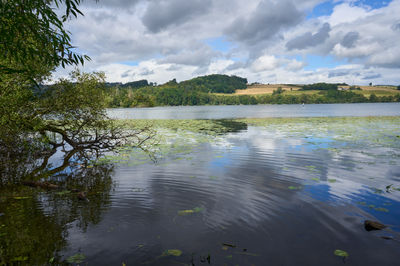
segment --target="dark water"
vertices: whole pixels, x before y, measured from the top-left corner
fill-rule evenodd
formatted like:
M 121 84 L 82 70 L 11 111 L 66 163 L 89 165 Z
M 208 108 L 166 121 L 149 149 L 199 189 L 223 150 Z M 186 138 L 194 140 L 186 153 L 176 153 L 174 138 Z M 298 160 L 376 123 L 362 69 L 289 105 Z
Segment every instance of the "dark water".
M 292 105 L 245 105 L 223 106 L 188 106 L 166 107 L 140 108 L 131 108 L 109 109 L 109 114 L 113 117 L 121 119 L 221 119 L 244 118 L 284 117 L 327 117 L 350 116 L 396 116 L 400 115 L 400 103 L 364 103 L 356 104 L 320 104 Z
M 18 197 L 26 195 L 18 191 L 0 197 L 0 231 L 1 255 L 9 261 L 33 264 L 67 263 L 67 259 L 76 254 L 83 254 L 82 265 L 186 265 L 398 265 L 400 257 L 400 122 L 398 118 L 340 120 L 307 120 L 249 125 L 247 130 L 216 137 L 205 137 L 198 134 L 188 135 L 184 132 L 171 133 L 156 163 L 141 154 L 127 150 L 115 157 L 103 165 L 85 166 L 82 173 L 73 168 L 56 177 L 67 188 L 80 187 L 92 192 L 88 194 L 89 201 L 79 201 L 73 192 L 62 195 L 63 190 L 41 191 L 26 199 Z M 367 232 L 362 224 L 368 219 L 381 222 L 389 227 L 385 230 Z M 347 251 L 349 257 L 344 259 L 334 254 L 335 250 Z M 77 173 L 70 180 L 68 171 Z M 386 241 L 382 236 L 393 238 Z

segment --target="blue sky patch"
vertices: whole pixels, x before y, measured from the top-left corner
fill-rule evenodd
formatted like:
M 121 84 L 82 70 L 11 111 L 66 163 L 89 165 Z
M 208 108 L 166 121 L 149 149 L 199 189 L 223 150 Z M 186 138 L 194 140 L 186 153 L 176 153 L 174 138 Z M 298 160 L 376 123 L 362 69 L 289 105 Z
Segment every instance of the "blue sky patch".
M 343 60 L 337 60 L 332 56 L 325 56 L 311 55 L 307 55 L 305 61 L 307 65 L 304 70 L 315 70 L 319 68 L 334 68 L 341 65 L 347 64 L 347 62 Z
M 138 66 L 139 62 L 137 61 L 123 61 L 125 62 L 120 62 L 120 64 L 122 64 L 130 66 Z
M 326 1 L 322 3 L 314 7 L 314 8 L 311 13 L 307 15 L 307 19 L 316 18 L 322 16 L 327 16 L 333 13 L 334 4 L 330 1 Z
M 353 3 L 357 6 L 368 6 L 372 8 L 372 9 L 376 9 L 384 7 L 388 5 L 391 1 L 387 1 L 371 0 L 360 0 Z
M 217 38 L 213 38 L 207 39 L 206 38 L 205 43 L 210 46 L 213 50 L 223 52 L 227 52 L 232 48 L 233 44 L 225 39 L 224 37 L 215 37 Z
M 322 16 L 327 16 L 331 15 L 335 6 L 339 4 L 341 4 L 345 1 L 339 1 L 335 3 L 332 1 L 324 1 L 313 8 L 313 10 L 308 14 L 306 18 L 309 19 L 316 18 Z M 352 5 L 357 6 L 363 6 L 363 7 L 367 6 L 373 9 L 378 9 L 387 6 L 391 1 L 368 0 L 367 0 L 361 0 L 357 1 L 353 1 Z

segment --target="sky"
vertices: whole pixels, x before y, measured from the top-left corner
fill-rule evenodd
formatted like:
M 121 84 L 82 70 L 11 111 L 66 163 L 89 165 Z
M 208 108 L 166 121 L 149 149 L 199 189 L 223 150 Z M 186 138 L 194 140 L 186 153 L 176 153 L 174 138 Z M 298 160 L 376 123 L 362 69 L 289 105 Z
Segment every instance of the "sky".
M 345 82 L 351 85 L 380 84 L 400 85 L 400 0 L 385 1 L 369 0 L 330 0 L 178 0 L 98 0 L 85 0 L 80 7 L 85 16 L 69 20 L 66 26 L 71 33 L 73 45 L 77 47 L 77 52 L 89 55 L 93 59 L 83 67 L 83 71 L 104 71 L 109 82 L 127 82 L 144 79 L 161 84 L 175 78 L 180 81 L 203 75 L 214 74 L 236 75 L 247 78 L 249 82 L 272 83 L 291 83 L 300 84 L 320 82 Z M 53 77 L 65 77 L 71 69 L 58 68 Z

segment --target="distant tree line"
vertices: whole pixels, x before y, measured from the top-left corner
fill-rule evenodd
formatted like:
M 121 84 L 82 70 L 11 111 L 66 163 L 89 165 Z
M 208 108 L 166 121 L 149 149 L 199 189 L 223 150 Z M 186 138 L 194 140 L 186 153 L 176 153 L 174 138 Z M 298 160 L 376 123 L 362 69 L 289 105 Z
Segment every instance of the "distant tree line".
M 322 83 L 315 83 L 313 84 L 305 85 L 304 84 L 300 90 L 337 90 L 338 88 L 338 84 Z
M 304 103 L 308 104 L 315 103 L 351 103 L 374 102 L 400 102 L 400 93 L 394 96 L 377 96 L 371 93 L 370 97 L 365 97 L 364 95 L 351 91 L 328 90 L 313 94 L 307 94 L 293 95 L 277 92 L 270 95 L 222 95 L 207 93 L 191 90 L 181 89 L 177 87 L 169 86 L 164 86 L 160 87 L 144 87 L 134 91 L 120 90 L 116 91 L 119 97 L 109 97 L 108 107 L 141 107 L 164 106 L 195 105 L 244 105 L 267 104 L 300 104 Z
M 175 78 L 163 84 L 156 86 L 156 84 L 143 80 L 127 83 L 123 85 L 119 83 L 112 86 L 108 86 L 106 100 L 107 106 L 111 108 L 126 107 L 178 106 L 181 105 L 243 105 L 266 104 L 279 104 L 344 103 L 383 102 L 400 102 L 400 94 L 393 96 L 377 96 L 373 93 L 368 97 L 358 93 L 352 91 L 360 89 L 357 87 L 352 87 L 348 90 L 344 91 L 338 90 L 338 86 L 343 86 L 344 84 L 338 84 L 319 83 L 308 85 L 304 85 L 302 90 L 319 90 L 319 93 L 297 95 L 285 94 L 285 92 L 281 87 L 275 90 L 272 95 L 229 95 L 239 89 L 245 89 L 247 86 L 247 80 L 236 76 L 218 75 L 210 75 L 192 79 L 178 83 Z

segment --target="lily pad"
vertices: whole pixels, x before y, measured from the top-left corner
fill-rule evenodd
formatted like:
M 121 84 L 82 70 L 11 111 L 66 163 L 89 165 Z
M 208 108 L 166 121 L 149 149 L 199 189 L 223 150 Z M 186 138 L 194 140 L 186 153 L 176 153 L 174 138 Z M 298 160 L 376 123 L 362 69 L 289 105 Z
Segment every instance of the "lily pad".
M 339 256 L 345 258 L 346 258 L 350 255 L 345 251 L 341 250 L 338 249 L 334 251 L 334 255 Z
M 181 256 L 182 252 L 181 250 L 177 249 L 167 249 L 169 250 L 165 250 L 163 254 L 163 256 L 177 256 L 175 257 Z
M 186 215 L 193 214 L 194 212 L 194 210 L 180 210 L 182 211 L 178 211 L 178 215 L 183 215 L 181 216 Z
M 198 213 L 204 210 L 203 208 L 199 207 L 195 207 L 194 209 L 184 210 L 178 211 L 178 215 L 179 215 L 183 216 L 192 214 L 197 213 Z
M 70 263 L 81 263 L 85 260 L 86 256 L 84 254 L 78 253 L 74 255 L 67 258 L 67 262 Z
M 374 210 L 382 212 L 389 212 L 389 210 L 385 208 L 381 207 L 377 207 L 379 208 L 374 208 Z

